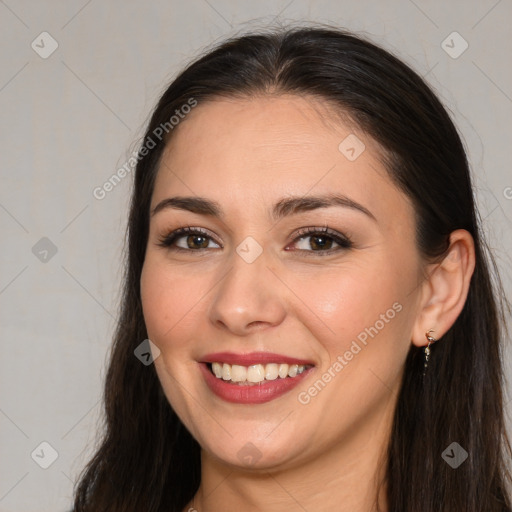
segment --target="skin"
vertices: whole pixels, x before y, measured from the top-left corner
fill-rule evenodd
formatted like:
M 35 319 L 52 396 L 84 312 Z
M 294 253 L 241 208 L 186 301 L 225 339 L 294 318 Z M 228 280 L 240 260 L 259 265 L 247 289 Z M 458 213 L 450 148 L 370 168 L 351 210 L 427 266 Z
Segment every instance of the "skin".
M 240 510 L 302 511 L 307 510 L 366 512 L 374 510 L 378 484 L 384 474 L 385 454 L 405 360 L 411 345 L 426 346 L 425 332 L 432 328 L 437 339 L 450 328 L 463 307 L 474 265 L 472 237 L 463 230 L 452 232 L 450 249 L 443 261 L 428 264 L 418 252 L 414 238 L 414 212 L 410 200 L 393 184 L 379 159 L 379 146 L 364 133 L 332 114 L 319 100 L 287 95 L 240 99 L 221 99 L 198 105 L 175 130 L 161 161 L 150 208 L 171 196 L 201 196 L 217 202 L 224 212 L 221 218 L 169 208 L 153 214 L 141 282 L 143 309 L 149 337 L 161 352 L 154 365 L 169 402 L 202 447 L 202 480 L 196 498 L 184 509 L 201 511 Z M 206 354 L 221 351 L 240 353 L 268 351 L 312 361 L 316 367 L 298 387 L 269 403 L 253 405 L 230 404 L 213 395 L 204 381 L 197 362 Z M 321 195 L 336 192 L 369 209 L 373 218 L 353 208 L 333 206 L 293 214 L 276 221 L 269 215 L 274 204 L 283 197 Z M 298 400 L 349 348 L 358 335 L 381 319 L 394 304 L 402 307 L 360 350 L 306 405 Z M 212 234 L 207 248 L 179 252 L 157 245 L 169 232 L 183 226 L 202 227 Z M 326 226 L 352 239 L 353 246 L 325 255 L 319 254 L 314 236 L 296 240 L 299 228 Z M 337 146 L 350 134 L 355 134 L 367 147 L 355 161 L 349 161 Z M 235 250 L 248 235 L 257 241 L 264 252 L 249 264 Z M 252 465 L 240 459 L 238 453 L 249 442 L 256 447 L 259 458 Z M 387 510 L 383 491 L 379 506 Z M 187 234 L 177 242 L 186 247 Z

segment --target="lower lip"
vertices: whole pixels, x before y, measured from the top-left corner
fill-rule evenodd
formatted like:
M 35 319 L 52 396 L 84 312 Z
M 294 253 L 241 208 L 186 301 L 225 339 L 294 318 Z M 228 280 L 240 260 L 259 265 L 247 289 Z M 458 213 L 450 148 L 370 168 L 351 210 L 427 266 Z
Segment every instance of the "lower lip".
M 211 372 L 206 363 L 200 363 L 200 367 L 206 382 L 211 391 L 220 398 L 228 402 L 243 404 L 258 404 L 268 402 L 290 391 L 300 383 L 313 368 L 306 369 L 303 373 L 292 378 L 277 379 L 272 381 L 265 380 L 260 383 L 251 385 L 242 385 L 234 384 L 229 381 L 225 381 L 214 376 Z

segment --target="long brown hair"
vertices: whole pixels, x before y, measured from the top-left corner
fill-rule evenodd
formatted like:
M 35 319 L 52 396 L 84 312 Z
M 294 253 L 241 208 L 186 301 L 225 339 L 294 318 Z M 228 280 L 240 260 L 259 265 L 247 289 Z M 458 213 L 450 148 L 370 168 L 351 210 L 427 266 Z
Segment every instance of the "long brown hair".
M 171 83 L 156 106 L 145 135 L 136 168 L 129 220 L 123 298 L 104 389 L 105 427 L 99 448 L 77 483 L 74 512 L 181 512 L 200 485 L 200 448 L 178 418 L 165 397 L 153 366 L 144 366 L 134 355 L 134 350 L 147 336 L 141 305 L 139 283 L 148 236 L 150 203 L 159 160 L 166 142 L 173 134 L 168 122 L 175 112 L 192 100 L 200 102 L 221 97 L 247 97 L 270 92 L 319 97 L 349 116 L 368 134 L 386 150 L 385 166 L 392 180 L 412 200 L 416 213 L 418 250 L 429 260 L 440 256 L 446 251 L 449 234 L 460 227 L 470 232 L 475 242 L 476 266 L 464 309 L 450 330 L 433 347 L 427 375 L 422 381 L 423 351 L 413 346 L 408 354 L 390 442 L 385 483 L 390 512 L 512 512 L 510 489 L 511 476 L 506 462 L 512 455 L 505 428 L 502 357 L 504 330 L 503 296 L 492 257 L 486 249 L 477 215 L 466 154 L 454 124 L 434 93 L 414 71 L 388 52 L 356 35 L 329 27 L 306 27 L 289 29 L 275 29 L 228 40 L 191 64 Z M 454 470 L 441 455 L 455 441 L 469 454 L 467 460 Z M 155 131 L 167 123 L 167 137 L 155 137 Z

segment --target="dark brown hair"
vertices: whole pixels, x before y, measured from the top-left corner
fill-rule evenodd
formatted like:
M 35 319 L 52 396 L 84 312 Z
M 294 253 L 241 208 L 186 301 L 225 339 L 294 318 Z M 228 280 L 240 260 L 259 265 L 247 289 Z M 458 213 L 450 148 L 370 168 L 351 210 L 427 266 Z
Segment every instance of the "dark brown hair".
M 166 139 L 155 140 L 155 130 L 169 121 L 173 114 L 192 99 L 200 103 L 220 97 L 245 97 L 283 93 L 320 98 L 354 120 L 361 129 L 379 143 L 386 155 L 383 162 L 392 180 L 412 200 L 417 216 L 417 247 L 427 261 L 444 255 L 451 231 L 461 228 L 470 232 L 475 241 L 476 266 L 464 309 L 450 330 L 433 347 L 427 375 L 422 381 L 423 350 L 412 346 L 407 358 L 391 436 L 385 483 L 390 512 L 512 512 L 509 486 L 511 478 L 505 461 L 512 455 L 505 429 L 501 343 L 504 336 L 503 294 L 492 258 L 488 253 L 479 226 L 466 155 L 460 138 L 446 110 L 425 82 L 399 59 L 365 39 L 328 26 L 287 29 L 275 29 L 228 40 L 191 64 L 172 82 L 159 101 L 149 123 L 142 146 L 151 149 L 140 156 L 136 170 L 128 228 L 127 258 L 122 303 L 104 390 L 105 427 L 99 447 L 76 486 L 75 512 L 181 512 L 200 485 L 200 448 L 178 418 L 165 397 L 153 366 L 144 366 L 134 355 L 134 350 L 147 336 L 141 305 L 139 282 L 148 238 L 149 208 L 158 165 Z M 458 443 L 469 453 L 468 459 L 455 470 L 440 456 L 453 441 Z

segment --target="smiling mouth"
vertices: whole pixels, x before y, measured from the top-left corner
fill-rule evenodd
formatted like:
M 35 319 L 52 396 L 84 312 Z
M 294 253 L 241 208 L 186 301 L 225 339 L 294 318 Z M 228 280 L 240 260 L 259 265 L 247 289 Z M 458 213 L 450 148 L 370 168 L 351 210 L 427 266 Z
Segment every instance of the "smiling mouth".
M 217 379 L 241 386 L 254 386 L 267 381 L 272 381 L 289 379 L 293 379 L 312 367 L 312 365 L 306 365 L 279 363 L 257 364 L 246 366 L 217 362 L 207 364 L 208 369 Z

